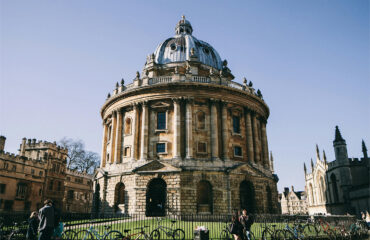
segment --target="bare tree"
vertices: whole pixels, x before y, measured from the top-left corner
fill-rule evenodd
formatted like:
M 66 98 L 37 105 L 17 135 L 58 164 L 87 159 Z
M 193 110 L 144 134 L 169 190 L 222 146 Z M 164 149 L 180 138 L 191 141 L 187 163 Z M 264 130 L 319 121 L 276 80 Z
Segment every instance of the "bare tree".
M 76 140 L 69 138 L 64 137 L 64 138 L 59 141 L 59 145 L 68 149 L 67 168 L 74 170 L 81 171 L 79 172 L 93 173 L 99 165 L 100 156 L 97 153 L 85 150 L 85 148 L 84 143 L 80 140 Z

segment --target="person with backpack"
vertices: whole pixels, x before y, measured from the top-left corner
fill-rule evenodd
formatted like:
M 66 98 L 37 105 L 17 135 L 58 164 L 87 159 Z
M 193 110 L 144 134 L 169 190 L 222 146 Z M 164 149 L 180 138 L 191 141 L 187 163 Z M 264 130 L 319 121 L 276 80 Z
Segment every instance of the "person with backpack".
M 38 215 L 37 211 L 33 211 L 35 212 L 32 212 L 28 221 L 29 225 L 27 230 L 26 239 L 29 240 L 36 240 L 37 238 L 38 230 L 38 226 L 39 222 L 38 219 Z
M 241 224 L 243 227 L 243 239 L 251 240 L 251 237 L 250 230 L 253 223 L 253 219 L 252 216 L 248 215 L 246 209 L 244 209 L 242 210 L 242 214 L 239 218 L 239 220 Z
M 52 236 L 54 229 L 54 224 L 55 218 L 54 213 L 54 209 L 52 206 L 53 201 L 48 199 L 44 201 L 44 207 L 40 208 L 38 216 L 40 221 L 39 226 L 39 240 L 50 240 Z
M 242 240 L 242 236 L 243 232 L 242 233 L 243 227 L 239 221 L 237 214 L 236 214 L 232 216 L 231 225 L 230 223 L 229 230 L 232 235 L 233 235 L 234 239 L 235 240 Z

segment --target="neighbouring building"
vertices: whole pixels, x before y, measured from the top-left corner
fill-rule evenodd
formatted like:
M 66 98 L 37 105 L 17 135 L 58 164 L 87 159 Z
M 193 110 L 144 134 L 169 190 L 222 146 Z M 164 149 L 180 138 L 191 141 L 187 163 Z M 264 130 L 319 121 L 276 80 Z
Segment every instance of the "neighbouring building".
M 367 149 L 364 141 L 362 141 L 363 158 L 348 158 L 346 142 L 343 138 L 338 127 L 335 128 L 335 138 L 333 142 L 335 156 L 335 160 L 328 162 L 324 150 L 322 160 L 320 154 L 317 144 L 316 147 L 316 164 L 311 160 L 312 173 L 307 173 L 306 165 L 304 164 L 305 179 L 306 185 L 306 190 L 308 197 L 308 210 L 309 214 L 347 214 L 347 213 L 359 215 L 361 211 L 365 211 L 370 209 L 370 161 L 367 153 Z
M 194 37 L 192 25 L 183 17 L 175 27 L 175 36 L 167 39 L 158 46 L 154 53 L 148 56 L 142 73 L 137 72 L 132 84 L 125 85 L 123 79 L 108 96 L 101 109 L 103 124 L 102 155 L 101 166 L 96 172 L 94 206 L 95 211 L 107 213 L 119 212 L 129 214 L 144 214 L 148 216 L 165 215 L 171 213 L 200 214 L 225 214 L 237 209 L 245 208 L 253 213 L 277 213 L 279 208 L 277 186 L 278 179 L 273 170 L 273 159 L 269 155 L 266 126 L 269 115 L 269 109 L 263 98 L 260 90 L 255 91 L 253 84 L 244 78 L 243 84 L 235 82 L 226 60 L 222 60 L 216 50 L 209 44 Z
M 68 150 L 59 146 L 54 142 L 40 141 L 36 142 L 36 139 L 29 139 L 23 138 L 18 155 L 10 153 L 4 151 L 6 137 L 0 135 L 0 211 L 33 211 L 38 209 L 43 206 L 43 201 L 47 199 L 52 199 L 58 207 L 64 211 L 77 212 L 87 212 L 91 211 L 92 199 L 92 187 L 93 179 L 92 175 L 81 173 L 77 173 L 66 168 Z M 74 196 L 68 195 L 72 189 Z M 70 203 L 75 204 L 71 209 Z
M 290 192 L 288 187 L 285 187 L 283 193 L 279 194 L 279 198 L 281 206 L 281 214 L 298 215 L 308 214 L 307 205 L 307 201 L 306 192 L 304 191 L 294 191 L 294 187 L 292 186 Z

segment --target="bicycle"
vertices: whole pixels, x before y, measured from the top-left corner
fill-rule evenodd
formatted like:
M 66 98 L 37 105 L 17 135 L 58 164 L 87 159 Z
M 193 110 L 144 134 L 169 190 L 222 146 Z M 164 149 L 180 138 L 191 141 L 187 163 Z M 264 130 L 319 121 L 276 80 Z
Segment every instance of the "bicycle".
M 274 229 L 272 230 L 269 226 L 265 225 L 265 228 L 262 234 L 262 239 L 265 240 L 272 240 L 276 239 L 276 234 L 277 230 L 276 229 L 275 230 L 276 226 L 275 224 L 274 224 L 270 226 Z
M 160 230 L 165 233 L 168 237 L 172 237 L 175 240 L 184 240 L 185 238 L 185 233 L 181 228 L 173 229 L 174 224 L 178 221 L 172 220 L 171 221 L 172 224 L 171 227 L 162 226 L 161 223 L 164 220 L 161 218 L 157 218 L 157 226 L 150 234 L 151 238 L 155 240 L 159 240 L 161 235 Z
M 231 240 L 232 238 L 232 236 L 229 230 L 229 223 L 225 222 L 224 228 L 221 232 L 220 235 L 220 239 L 223 240 Z
M 286 220 L 286 225 L 284 229 L 281 230 L 277 230 L 276 233 L 275 238 L 278 239 L 290 239 L 288 240 L 295 239 L 301 240 L 305 239 L 303 232 L 304 229 L 302 225 L 301 225 L 296 222 L 293 224 L 293 228 L 289 226 L 289 224 Z
M 74 240 L 76 236 L 77 233 L 73 230 L 72 229 L 68 229 L 68 230 L 63 231 L 62 235 L 62 239 L 65 240 Z M 68 225 L 63 225 L 66 226 Z
M 118 231 L 114 230 L 107 232 L 111 227 L 109 226 L 104 226 L 105 229 L 103 234 L 101 236 L 99 233 L 93 226 L 91 226 L 86 230 L 82 230 L 76 233 L 75 238 L 77 238 L 79 240 L 95 240 L 93 239 L 102 240 L 120 240 L 124 237 L 122 233 Z
M 330 224 L 329 223 L 325 221 L 320 218 L 318 219 L 320 228 L 318 228 L 318 233 L 320 233 L 322 229 L 324 233 L 324 234 L 328 236 L 328 237 L 330 237 L 328 238 L 333 240 L 337 238 L 337 236 L 336 232 L 332 229 L 331 228 Z
M 153 240 L 152 237 L 147 234 L 144 230 L 144 228 L 146 228 L 149 226 L 143 226 L 145 227 L 141 227 L 135 228 L 135 230 L 139 230 L 140 228 L 140 232 L 139 232 L 125 236 L 121 239 L 124 240 L 131 240 L 131 237 L 134 236 L 138 235 L 134 240 L 142 239 L 147 240 Z M 127 233 L 131 230 L 126 229 L 125 228 L 124 233 L 129 234 Z
M 28 224 L 27 222 L 22 222 L 22 223 L 20 226 L 18 223 L 14 223 L 14 227 L 10 234 L 9 233 L 8 240 L 23 240 L 27 237 L 26 236 Z

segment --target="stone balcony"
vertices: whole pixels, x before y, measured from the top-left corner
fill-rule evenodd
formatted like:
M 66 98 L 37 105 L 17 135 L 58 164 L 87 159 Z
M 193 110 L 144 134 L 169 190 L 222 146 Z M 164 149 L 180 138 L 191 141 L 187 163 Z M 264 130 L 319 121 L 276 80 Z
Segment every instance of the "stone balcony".
M 221 85 L 247 92 L 248 93 L 257 96 L 263 100 L 262 95 L 257 90 L 257 94 L 253 87 L 247 85 L 245 79 L 244 84 L 242 84 L 216 76 L 212 76 L 208 77 L 188 74 L 183 75 L 175 74 L 171 76 L 165 76 L 151 77 L 135 78 L 132 83 L 128 84 L 125 86 L 123 85 L 119 86 L 117 82 L 116 88 L 108 98 L 112 97 L 122 92 L 129 91 L 133 89 L 148 86 L 161 84 L 178 83 L 187 83 L 185 82 L 195 83 Z

